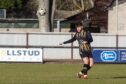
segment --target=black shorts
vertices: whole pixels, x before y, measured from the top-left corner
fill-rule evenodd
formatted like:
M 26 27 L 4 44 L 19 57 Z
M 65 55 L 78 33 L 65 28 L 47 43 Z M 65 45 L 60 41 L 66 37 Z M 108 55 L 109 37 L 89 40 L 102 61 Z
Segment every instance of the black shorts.
M 80 57 L 82 58 L 86 57 L 91 58 L 93 58 L 92 52 L 84 51 L 79 51 Z

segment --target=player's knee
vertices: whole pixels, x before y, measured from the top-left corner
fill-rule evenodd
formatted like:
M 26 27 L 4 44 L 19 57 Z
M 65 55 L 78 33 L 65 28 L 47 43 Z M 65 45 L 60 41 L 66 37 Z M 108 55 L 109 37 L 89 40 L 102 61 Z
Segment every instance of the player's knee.
M 84 63 L 84 64 L 88 64 L 89 62 L 89 58 L 87 57 L 86 57 L 82 58 L 82 59 Z
M 90 61 L 89 66 L 92 67 L 93 67 L 94 63 L 93 58 L 90 58 Z
M 94 65 L 94 63 L 92 63 L 88 66 L 93 67 Z

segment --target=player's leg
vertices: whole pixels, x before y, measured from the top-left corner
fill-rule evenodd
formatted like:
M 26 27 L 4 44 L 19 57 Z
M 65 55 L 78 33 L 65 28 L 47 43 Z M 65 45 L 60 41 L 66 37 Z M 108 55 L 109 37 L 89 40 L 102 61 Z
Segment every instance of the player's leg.
M 94 63 L 94 61 L 92 57 L 89 58 L 88 70 L 88 71 L 93 67 Z
M 86 78 L 87 78 L 88 74 L 88 71 L 93 67 L 94 63 L 93 58 L 91 57 L 85 57 L 84 59 L 83 57 L 84 66 L 83 64 L 83 69 L 80 71 L 84 74 L 83 77 Z
M 94 61 L 92 57 L 90 58 L 89 59 L 90 63 L 89 64 L 90 67 L 93 67 L 94 63 Z
M 82 78 L 87 78 L 87 74 L 88 68 L 89 58 L 87 57 L 82 57 L 83 65 L 83 67 L 81 71 L 77 74 L 78 78 L 84 77 Z
M 88 71 L 89 63 L 90 62 L 88 57 L 83 57 L 85 58 L 82 58 L 84 65 L 83 64 L 83 69 L 80 71 L 84 74 L 83 77 L 86 78 L 87 78 L 88 74 L 87 75 Z
M 81 70 L 81 72 L 79 72 L 80 73 L 80 77 L 83 76 L 84 78 L 87 78 L 88 74 L 88 72 L 93 66 L 94 65 L 94 62 L 92 57 L 85 57 L 81 59 L 83 60 L 83 63 L 84 65 L 83 65 L 83 69 Z M 83 74 L 83 75 L 82 75 Z
M 83 64 L 83 68 L 82 69 L 78 74 L 78 78 L 85 77 L 83 78 L 87 78 L 87 74 L 88 68 L 89 64 L 88 66 L 89 62 L 89 59 L 87 51 L 86 51 L 82 49 L 79 50 L 79 51 L 81 59 L 82 59 Z

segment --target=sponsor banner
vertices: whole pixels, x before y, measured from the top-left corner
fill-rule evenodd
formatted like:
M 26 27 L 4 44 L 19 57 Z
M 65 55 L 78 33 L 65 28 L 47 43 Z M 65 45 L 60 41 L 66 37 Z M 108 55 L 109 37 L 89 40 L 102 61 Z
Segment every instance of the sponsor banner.
M 119 60 L 118 56 L 118 52 L 115 50 L 101 50 L 97 49 L 99 50 L 94 49 L 93 52 L 93 57 L 95 62 L 118 62 Z
M 2 61 L 7 62 L 5 61 L 10 62 L 43 62 L 42 55 L 42 49 L 40 48 L 0 48 L 0 61 Z
M 126 62 L 126 50 L 120 50 L 119 53 L 120 58 L 120 62 Z

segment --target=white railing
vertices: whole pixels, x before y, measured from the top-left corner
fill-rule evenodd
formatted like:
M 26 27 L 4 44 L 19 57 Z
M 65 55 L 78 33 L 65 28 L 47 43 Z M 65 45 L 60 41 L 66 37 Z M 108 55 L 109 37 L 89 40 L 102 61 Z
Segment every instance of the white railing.
M 78 49 L 78 45 L 77 41 L 72 44 L 68 44 L 61 46 L 60 47 L 59 43 L 69 39 L 75 34 L 73 33 L 0 33 L 0 47 L 9 47 L 7 48 L 16 47 L 24 47 L 28 48 L 31 47 L 38 48 L 38 47 L 42 48 L 44 53 L 43 54 L 43 59 L 80 59 Z M 92 34 L 93 36 L 94 42 L 90 45 L 95 48 L 95 47 L 104 48 L 126 48 L 126 43 L 125 45 L 126 39 L 126 35 L 119 35 L 103 34 Z

